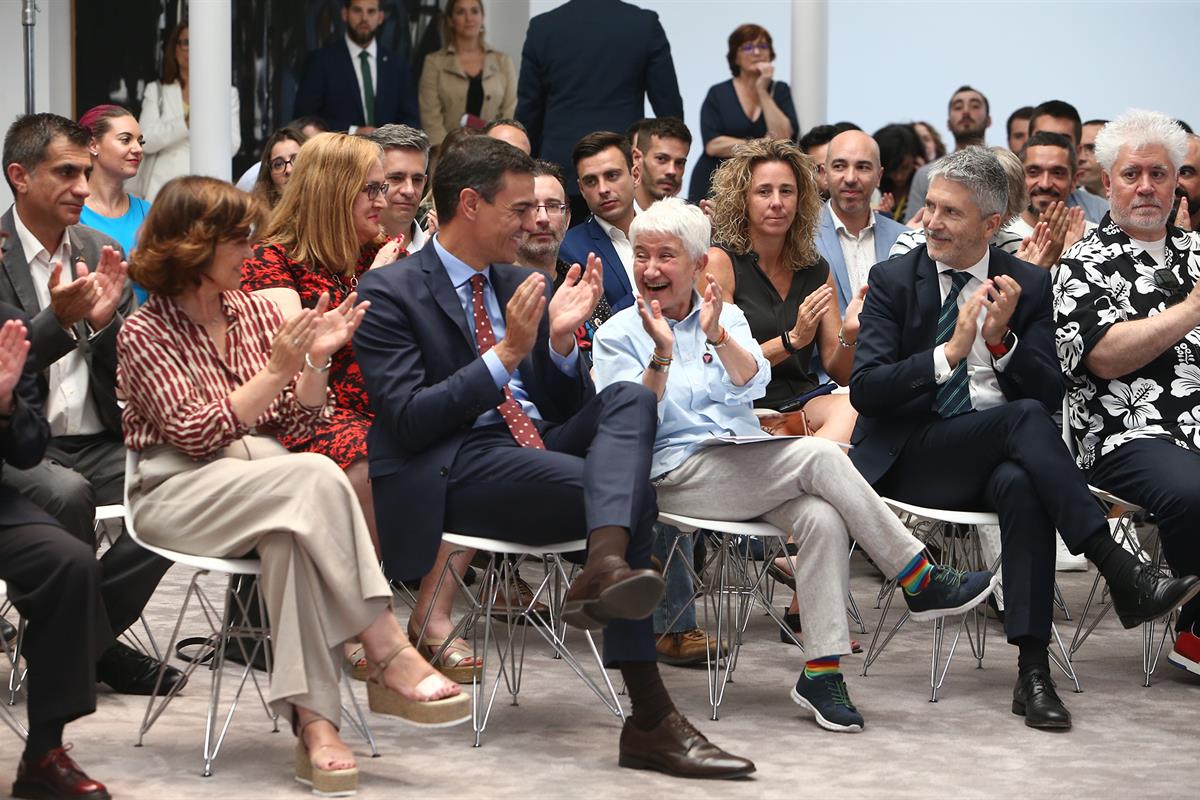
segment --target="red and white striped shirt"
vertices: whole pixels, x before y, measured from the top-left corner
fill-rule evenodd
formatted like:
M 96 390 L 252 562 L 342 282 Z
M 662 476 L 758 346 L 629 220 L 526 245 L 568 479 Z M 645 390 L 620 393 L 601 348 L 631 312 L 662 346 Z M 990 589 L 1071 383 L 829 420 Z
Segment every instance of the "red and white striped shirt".
M 260 433 L 285 433 L 296 438 L 310 436 L 318 420 L 329 415 L 329 394 L 323 408 L 305 408 L 296 398 L 294 378 L 258 419 L 249 424 L 237 419 L 228 395 L 268 365 L 273 337 L 285 321 L 274 302 L 239 291 L 228 291 L 221 294 L 221 306 L 227 320 L 226 345 L 229 362 L 222 360 L 211 337 L 172 300 L 155 294 L 138 311 L 126 319 L 118 336 L 118 386 L 127 403 L 122 417 L 125 445 L 136 452 L 160 443 L 171 444 L 198 461 L 207 458 L 253 429 Z

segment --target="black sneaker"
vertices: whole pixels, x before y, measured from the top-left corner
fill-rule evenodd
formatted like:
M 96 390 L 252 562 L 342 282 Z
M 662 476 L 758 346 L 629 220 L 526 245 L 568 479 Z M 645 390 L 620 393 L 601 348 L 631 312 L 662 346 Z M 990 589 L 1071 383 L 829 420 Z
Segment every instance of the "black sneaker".
M 1133 581 L 1128 586 L 1117 586 L 1110 584 L 1110 596 L 1115 610 L 1124 628 L 1129 629 L 1164 616 L 1193 598 L 1200 592 L 1200 578 L 1191 575 L 1180 578 L 1175 578 L 1149 565 L 1143 564 L 1136 568 Z
M 851 733 L 861 732 L 865 724 L 862 716 L 850 700 L 845 682 L 840 672 L 809 679 L 803 670 L 790 694 L 793 701 L 813 712 L 817 723 L 826 730 Z
M 950 615 L 962 613 L 982 602 L 992 591 L 1000 580 L 989 571 L 966 572 L 947 567 L 934 565 L 930 574 L 930 579 L 925 588 L 916 594 L 910 594 L 902 590 L 912 621 L 927 621 Z

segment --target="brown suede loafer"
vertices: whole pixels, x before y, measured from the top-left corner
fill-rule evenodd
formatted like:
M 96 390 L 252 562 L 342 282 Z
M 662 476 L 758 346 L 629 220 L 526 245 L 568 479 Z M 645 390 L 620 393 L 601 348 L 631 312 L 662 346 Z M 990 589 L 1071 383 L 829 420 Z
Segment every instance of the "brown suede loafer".
M 619 765 L 626 768 L 656 770 L 675 777 L 705 779 L 727 779 L 744 777 L 756 771 L 753 761 L 730 754 L 712 744 L 679 711 L 673 711 L 652 730 L 644 731 L 634 725 L 632 718 L 626 720 L 620 738 Z

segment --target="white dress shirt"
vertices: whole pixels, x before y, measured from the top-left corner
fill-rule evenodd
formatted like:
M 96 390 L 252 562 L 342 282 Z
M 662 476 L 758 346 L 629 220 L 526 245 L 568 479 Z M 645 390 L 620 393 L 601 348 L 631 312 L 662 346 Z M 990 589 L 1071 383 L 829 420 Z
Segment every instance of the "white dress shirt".
M 368 53 L 371 70 L 372 84 L 375 95 L 378 96 L 379 88 L 377 64 L 377 40 L 373 37 L 370 43 L 365 48 L 359 45 L 346 34 L 345 38 L 358 84 L 360 97 L 364 111 L 364 119 L 366 119 L 367 108 L 362 70 L 362 63 L 359 55 L 363 52 Z M 347 132 L 353 136 L 359 126 L 350 125 Z
M 987 349 L 981 332 L 986 313 L 986 308 L 978 317 L 976 336 L 966 359 L 972 408 L 978 411 L 998 406 L 1006 402 L 995 372 L 1003 372 L 1009 362 L 1017 344 L 999 359 L 994 359 Z M 959 311 L 988 278 L 990 247 L 981 260 L 966 270 L 971 276 L 962 289 L 957 299 Z M 933 353 L 936 384 L 946 383 L 953 371 L 945 354 L 945 343 L 935 347 Z M 952 287 L 952 268 L 940 262 L 935 262 L 938 275 L 940 301 L 944 303 Z
M 97 434 L 103 432 L 104 428 L 90 394 L 90 379 L 87 365 L 82 353 L 77 348 L 47 367 L 48 393 L 45 411 L 49 421 L 52 436 Z M 71 249 L 66 233 L 53 254 L 47 251 L 34 234 L 28 230 L 14 207 L 13 211 L 14 225 L 31 273 L 40 309 L 48 309 L 52 303 L 49 286 L 52 263 L 60 263 L 63 267 L 60 283 L 71 282 Z
M 636 291 L 636 282 L 633 267 L 633 250 L 631 242 L 623 231 L 595 215 L 596 221 L 609 238 L 627 274 L 631 286 Z M 635 200 L 633 206 L 637 215 L 637 204 Z
M 874 235 L 875 219 L 874 213 L 868 213 L 868 224 L 856 235 L 852 234 L 833 208 L 831 201 L 826 201 L 843 255 L 850 284 L 850 296 L 854 297 L 867 282 L 869 272 L 876 262 Z

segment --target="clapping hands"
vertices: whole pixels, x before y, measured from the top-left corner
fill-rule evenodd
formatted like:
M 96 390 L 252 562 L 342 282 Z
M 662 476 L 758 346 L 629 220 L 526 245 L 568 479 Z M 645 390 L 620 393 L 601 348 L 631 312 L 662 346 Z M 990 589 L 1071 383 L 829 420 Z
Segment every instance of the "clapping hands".
M 66 284 L 62 282 L 63 264 L 56 262 L 52 265 L 49 283 L 52 311 L 64 328 L 69 328 L 84 319 L 95 330 L 105 327 L 111 320 L 120 301 L 125 282 L 128 265 L 114 248 L 105 245 L 102 249 L 100 260 L 94 271 L 90 271 L 87 265 L 82 262 L 77 263 L 78 277 Z
M 21 377 L 30 347 L 25 325 L 17 320 L 7 320 L 0 329 L 0 413 L 11 414 L 14 403 L 14 391 Z

